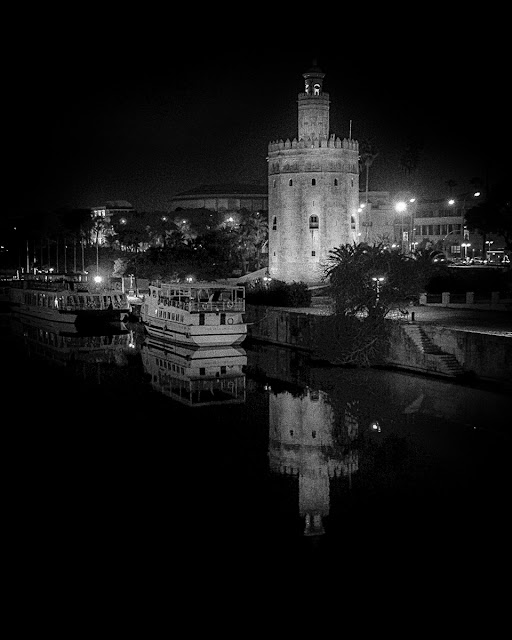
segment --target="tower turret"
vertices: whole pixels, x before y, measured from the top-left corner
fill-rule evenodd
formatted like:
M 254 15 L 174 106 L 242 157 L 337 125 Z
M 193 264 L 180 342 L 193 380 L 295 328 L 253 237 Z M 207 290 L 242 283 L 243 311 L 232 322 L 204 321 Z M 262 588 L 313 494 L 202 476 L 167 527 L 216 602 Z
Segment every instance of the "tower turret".
M 304 92 L 299 94 L 298 99 L 298 139 L 317 138 L 327 138 L 329 133 L 329 94 L 323 92 L 323 81 L 325 74 L 315 65 L 303 74 L 305 84 Z

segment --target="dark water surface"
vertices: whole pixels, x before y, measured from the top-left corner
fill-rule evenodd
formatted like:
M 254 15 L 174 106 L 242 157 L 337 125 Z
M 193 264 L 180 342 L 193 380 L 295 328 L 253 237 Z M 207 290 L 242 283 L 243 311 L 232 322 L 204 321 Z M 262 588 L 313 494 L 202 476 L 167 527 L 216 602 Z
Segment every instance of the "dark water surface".
M 510 543 L 510 399 L 499 389 L 471 387 L 407 373 L 315 366 L 303 355 L 274 346 L 246 343 L 232 353 L 207 353 L 194 391 L 186 375 L 198 354 L 178 353 L 173 345 L 149 344 L 140 324 L 127 325 L 129 331 L 106 336 L 60 335 L 58 329 L 3 314 L 1 337 L 4 456 L 8 472 L 8 530 L 32 565 L 75 574 L 95 572 L 99 575 L 133 573 L 137 565 L 163 569 L 184 561 L 191 571 L 228 563 L 244 565 L 259 560 L 277 567 L 285 560 L 312 558 L 324 564 L 336 560 L 352 572 L 381 565 L 424 567 L 456 562 L 473 567 L 504 562 Z

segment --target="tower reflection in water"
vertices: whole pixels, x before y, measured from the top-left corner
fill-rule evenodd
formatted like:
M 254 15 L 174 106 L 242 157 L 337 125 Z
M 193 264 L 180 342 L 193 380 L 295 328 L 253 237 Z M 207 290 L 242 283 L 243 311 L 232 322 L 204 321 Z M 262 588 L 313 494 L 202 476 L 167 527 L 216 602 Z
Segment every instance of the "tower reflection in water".
M 189 407 L 198 407 L 244 403 L 246 399 L 245 370 L 247 359 L 246 351 L 240 347 L 228 346 L 216 346 L 195 348 L 159 338 L 147 336 L 141 348 L 143 366 L 150 378 L 153 389 Z
M 396 531 L 403 525 L 421 535 L 437 522 L 443 520 L 459 532 L 474 516 L 475 508 L 489 509 L 501 499 L 505 469 L 500 462 L 508 446 L 497 446 L 509 402 L 508 397 L 491 389 L 457 386 L 441 380 L 392 371 L 346 369 L 311 365 L 306 356 L 276 347 L 255 344 L 249 352 L 248 377 L 257 379 L 266 392 L 269 421 L 269 460 L 273 475 L 293 478 L 297 513 L 305 536 L 332 538 L 331 534 L 363 538 L 390 518 Z
M 299 505 L 299 512 L 305 523 L 304 535 L 309 536 L 325 534 L 323 520 L 329 514 L 330 496 L 330 479 L 334 477 L 346 477 L 350 485 L 352 474 L 358 470 L 358 452 L 356 446 L 359 427 L 356 416 L 351 413 L 348 405 L 341 425 L 334 429 L 335 417 L 328 395 L 322 391 L 306 388 L 299 394 L 283 391 L 269 396 L 269 454 L 270 466 L 273 471 L 298 477 Z

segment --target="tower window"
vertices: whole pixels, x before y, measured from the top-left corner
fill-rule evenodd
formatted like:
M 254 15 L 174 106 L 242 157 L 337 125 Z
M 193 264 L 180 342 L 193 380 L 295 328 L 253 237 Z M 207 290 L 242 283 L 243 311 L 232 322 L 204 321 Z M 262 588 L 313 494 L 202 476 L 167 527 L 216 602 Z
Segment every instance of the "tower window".
M 273 231 L 277 230 L 277 218 L 275 215 L 273 218 L 272 229 Z
M 338 180 L 336 177 L 334 180 L 334 186 L 338 186 Z
M 316 256 L 316 252 L 314 251 L 312 251 L 311 254 L 313 257 Z
M 276 185 L 276 180 L 274 180 L 273 182 L 273 186 L 275 189 Z
M 291 178 L 289 181 L 289 186 L 293 186 L 293 181 Z
M 355 229 L 356 227 L 356 221 L 354 216 L 352 214 L 351 219 L 351 229 Z
M 316 179 L 313 178 L 312 181 L 312 186 L 316 186 Z
M 318 229 L 319 225 L 319 223 L 318 216 L 315 215 L 311 215 L 309 219 L 309 228 L 312 229 Z
M 351 187 L 355 186 L 354 185 L 354 180 L 355 179 L 351 178 Z
M 320 93 L 320 86 L 319 84 L 315 84 L 314 87 L 314 95 L 319 95 Z

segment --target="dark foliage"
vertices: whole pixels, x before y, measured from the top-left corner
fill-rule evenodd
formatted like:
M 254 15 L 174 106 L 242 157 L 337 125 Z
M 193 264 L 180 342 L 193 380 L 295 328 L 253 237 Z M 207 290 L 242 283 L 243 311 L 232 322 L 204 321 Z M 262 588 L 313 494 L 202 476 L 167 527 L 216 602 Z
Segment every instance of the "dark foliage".
M 310 307 L 311 303 L 311 292 L 303 282 L 294 282 L 290 284 L 277 280 L 271 280 L 268 284 L 259 280 L 254 284 L 250 284 L 246 285 L 246 302 L 249 304 L 286 307 Z

